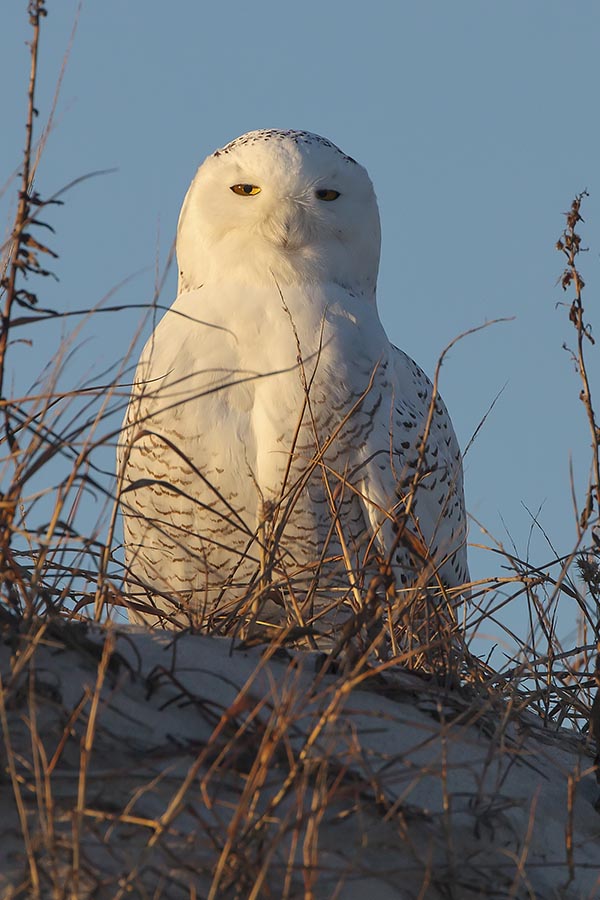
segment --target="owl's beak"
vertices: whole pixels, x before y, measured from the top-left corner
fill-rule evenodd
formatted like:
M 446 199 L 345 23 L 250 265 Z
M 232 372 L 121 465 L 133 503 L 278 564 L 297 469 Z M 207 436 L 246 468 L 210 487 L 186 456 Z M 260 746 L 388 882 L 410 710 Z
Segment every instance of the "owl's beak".
M 300 205 L 290 200 L 285 205 L 281 203 L 276 216 L 271 219 L 270 238 L 277 246 L 289 251 L 297 250 L 307 242 L 307 231 L 305 219 L 305 212 Z
M 280 243 L 282 247 L 287 248 L 293 249 L 293 246 L 290 245 L 292 234 L 294 230 L 293 225 L 293 221 L 289 215 L 282 223 L 282 235 Z

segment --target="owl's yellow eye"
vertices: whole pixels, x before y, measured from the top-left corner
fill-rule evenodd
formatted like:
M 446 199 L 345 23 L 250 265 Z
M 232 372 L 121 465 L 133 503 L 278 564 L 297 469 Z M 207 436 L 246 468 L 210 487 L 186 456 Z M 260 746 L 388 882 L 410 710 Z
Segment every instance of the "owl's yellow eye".
M 317 198 L 321 200 L 328 201 L 332 201 L 336 199 L 340 196 L 340 193 L 337 191 L 329 189 L 320 189 L 315 192 Z
M 262 190 L 259 186 L 251 184 L 235 184 L 229 188 L 236 194 L 242 196 L 253 196 L 259 193 Z

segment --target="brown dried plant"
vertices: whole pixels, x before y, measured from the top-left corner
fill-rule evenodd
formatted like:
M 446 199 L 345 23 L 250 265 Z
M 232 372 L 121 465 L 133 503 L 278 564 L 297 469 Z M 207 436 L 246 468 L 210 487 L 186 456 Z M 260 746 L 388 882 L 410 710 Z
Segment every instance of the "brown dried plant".
M 584 405 L 591 438 L 591 455 L 590 476 L 582 508 L 578 518 L 579 537 L 582 541 L 589 526 L 593 526 L 592 546 L 577 556 L 577 564 L 580 575 L 595 606 L 589 614 L 586 606 L 584 624 L 589 622 L 598 650 L 592 683 L 597 686 L 596 694 L 590 710 L 589 721 L 591 733 L 600 748 L 600 682 L 597 675 L 600 669 L 600 535 L 597 530 L 600 519 L 600 432 L 594 407 L 585 353 L 586 347 L 595 345 L 591 326 L 584 317 L 583 294 L 585 283 L 578 268 L 578 256 L 588 248 L 582 247 L 582 239 L 578 231 L 579 223 L 584 223 L 581 213 L 582 204 L 588 193 L 585 189 L 575 197 L 566 216 L 566 226 L 556 245 L 557 249 L 566 257 L 567 263 L 560 280 L 563 291 L 572 290 L 574 295 L 569 308 L 569 321 L 573 324 L 577 336 L 576 349 L 570 352 L 581 383 L 579 398 Z M 596 763 L 600 764 L 600 755 L 596 754 Z M 597 776 L 600 783 L 600 769 Z

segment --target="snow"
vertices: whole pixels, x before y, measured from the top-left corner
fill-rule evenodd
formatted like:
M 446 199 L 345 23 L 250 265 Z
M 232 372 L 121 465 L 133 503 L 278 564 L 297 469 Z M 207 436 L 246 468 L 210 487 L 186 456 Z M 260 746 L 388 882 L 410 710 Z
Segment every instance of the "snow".
M 121 627 L 88 627 L 40 622 L 37 633 L 6 636 L 0 650 L 7 727 L 0 794 L 0 885 L 2 897 L 30 897 L 37 872 L 41 896 L 120 897 L 426 898 L 529 897 L 600 897 L 600 815 L 595 806 L 598 796 L 591 743 L 571 732 L 545 729 L 542 721 L 486 688 L 445 689 L 433 680 L 391 666 L 382 670 L 331 671 L 323 654 L 278 648 L 236 646 L 231 639 Z M 14 790 L 21 794 L 35 867 L 29 863 Z

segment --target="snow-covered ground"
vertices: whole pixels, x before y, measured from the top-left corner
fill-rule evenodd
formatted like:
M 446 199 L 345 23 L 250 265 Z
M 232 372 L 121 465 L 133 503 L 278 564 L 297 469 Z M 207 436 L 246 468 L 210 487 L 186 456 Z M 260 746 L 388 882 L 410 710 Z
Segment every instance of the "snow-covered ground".
M 19 636 L 6 632 L 1 646 L 4 748 L 0 786 L 0 896 L 71 898 L 368 898 L 600 898 L 600 816 L 592 747 L 570 732 L 551 732 L 534 716 L 488 690 L 444 689 L 433 680 L 390 667 L 381 671 L 330 671 L 322 654 L 267 648 L 239 649 L 228 639 L 127 628 L 105 629 L 56 624 Z

